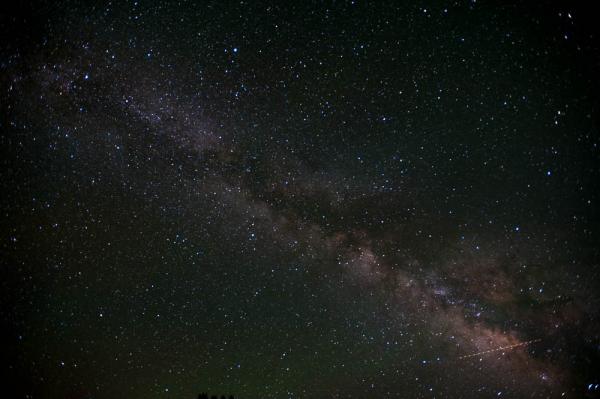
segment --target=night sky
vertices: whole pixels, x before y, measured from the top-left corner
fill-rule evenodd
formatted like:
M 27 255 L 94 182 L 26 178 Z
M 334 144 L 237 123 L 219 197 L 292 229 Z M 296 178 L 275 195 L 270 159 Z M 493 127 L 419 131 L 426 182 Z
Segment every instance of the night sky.
M 0 53 L 0 318 L 3 389 L 15 391 L 17 398 L 195 398 L 201 391 L 240 398 L 591 398 L 600 396 L 600 347 L 600 48 L 594 28 L 597 13 L 591 5 L 550 2 L 421 1 L 409 2 L 324 1 L 318 2 L 66 1 L 2 5 Z

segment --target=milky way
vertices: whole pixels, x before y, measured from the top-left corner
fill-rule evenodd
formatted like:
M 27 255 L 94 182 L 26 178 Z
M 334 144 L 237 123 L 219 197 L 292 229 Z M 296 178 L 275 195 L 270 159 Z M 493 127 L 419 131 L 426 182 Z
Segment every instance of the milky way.
M 1 74 L 2 213 L 1 285 L 2 369 L 17 397 L 82 398 L 195 398 L 200 391 L 246 398 L 383 397 L 540 397 L 595 397 L 600 380 L 598 203 L 600 178 L 598 116 L 599 52 L 591 10 L 555 3 L 492 6 L 473 1 L 402 4 L 354 1 L 295 4 L 172 2 L 65 2 L 41 2 L 2 11 Z

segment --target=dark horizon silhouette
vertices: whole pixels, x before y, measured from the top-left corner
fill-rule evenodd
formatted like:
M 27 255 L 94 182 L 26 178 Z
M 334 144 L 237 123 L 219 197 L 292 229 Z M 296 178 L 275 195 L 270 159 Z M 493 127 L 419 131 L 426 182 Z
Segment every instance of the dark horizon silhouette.
M 214 395 L 210 396 L 206 393 L 203 392 L 198 395 L 198 399 L 219 399 L 219 395 Z M 234 399 L 234 397 L 233 395 L 225 396 L 227 395 L 222 395 L 221 394 L 220 399 Z

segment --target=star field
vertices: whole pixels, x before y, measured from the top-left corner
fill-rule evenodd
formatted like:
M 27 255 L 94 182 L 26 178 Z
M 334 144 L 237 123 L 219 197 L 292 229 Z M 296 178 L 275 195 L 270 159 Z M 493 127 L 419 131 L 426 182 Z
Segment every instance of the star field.
M 201 391 L 244 398 L 491 398 L 591 398 L 600 396 L 599 229 L 600 174 L 598 126 L 600 55 L 591 6 L 551 2 L 492 3 L 480 1 L 373 2 L 355 1 L 317 2 L 68 1 L 2 6 L 0 53 L 0 190 L 0 312 L 2 373 L 17 398 L 195 398 Z

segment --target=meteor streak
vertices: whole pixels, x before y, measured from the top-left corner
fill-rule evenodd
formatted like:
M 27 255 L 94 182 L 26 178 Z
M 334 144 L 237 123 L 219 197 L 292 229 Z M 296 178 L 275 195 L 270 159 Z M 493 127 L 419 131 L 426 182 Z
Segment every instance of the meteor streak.
M 513 349 L 513 348 L 525 346 L 541 341 L 541 339 L 534 339 L 532 340 L 531 340 L 507 346 L 501 347 L 496 348 L 467 355 L 461 356 L 458 359 L 460 360 L 468 358 L 477 356 L 505 350 Z

